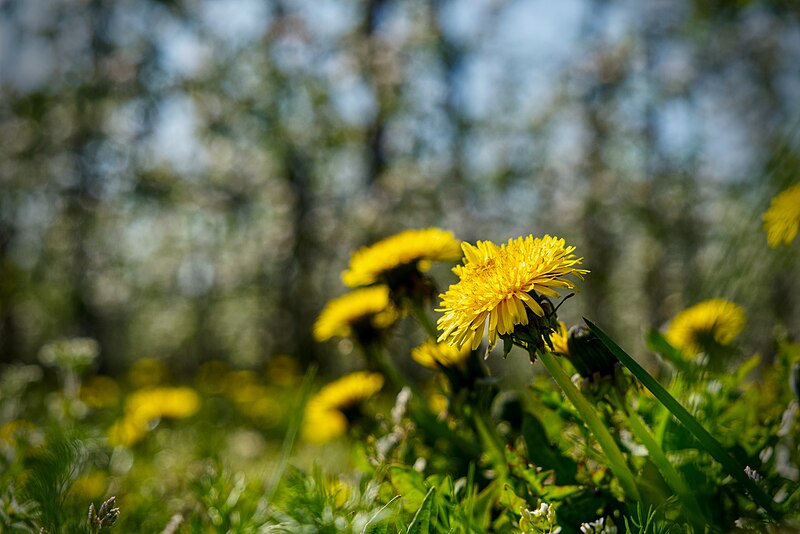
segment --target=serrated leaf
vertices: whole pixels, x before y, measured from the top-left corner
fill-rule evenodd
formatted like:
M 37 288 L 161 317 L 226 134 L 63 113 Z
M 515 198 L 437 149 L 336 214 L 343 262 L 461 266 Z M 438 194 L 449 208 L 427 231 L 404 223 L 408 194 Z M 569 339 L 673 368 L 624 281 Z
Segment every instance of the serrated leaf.
M 537 417 L 527 412 L 523 414 L 522 433 L 526 444 L 529 460 L 534 464 L 544 470 L 554 470 L 556 478 L 556 483 L 562 485 L 575 483 L 575 478 L 577 471 L 577 465 L 575 461 L 561 454 L 559 450 L 549 441 L 544 427 Z
M 418 472 L 406 467 L 397 465 L 389 467 L 389 471 L 391 484 L 402 498 L 403 507 L 408 513 L 419 509 L 424 500 L 428 490 L 422 475 Z

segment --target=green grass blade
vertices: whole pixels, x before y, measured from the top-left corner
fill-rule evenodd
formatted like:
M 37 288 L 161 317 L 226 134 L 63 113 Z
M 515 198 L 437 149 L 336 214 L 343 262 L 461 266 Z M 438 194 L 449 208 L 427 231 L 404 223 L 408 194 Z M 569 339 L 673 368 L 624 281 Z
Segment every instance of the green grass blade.
M 631 372 L 694 436 L 708 453 L 723 466 L 725 470 L 747 490 L 754 502 L 763 508 L 773 518 L 777 518 L 774 501 L 745 474 L 745 467 L 739 464 L 711 434 L 662 386 L 640 365 L 592 322 L 585 318 L 584 320 L 590 329 L 604 344 Z
M 286 434 L 281 449 L 281 456 L 277 465 L 272 475 L 268 488 L 268 501 L 271 502 L 287 467 L 291 454 L 305 414 L 305 406 L 310 395 L 317 369 L 316 365 L 312 365 L 307 370 L 300 388 L 300 394 L 297 400 L 297 405 L 289 422 Z
M 425 496 L 411 523 L 408 527 L 407 532 L 409 534 L 428 534 L 430 530 L 431 511 L 433 499 L 433 495 L 435 492 L 435 487 L 431 487 Z

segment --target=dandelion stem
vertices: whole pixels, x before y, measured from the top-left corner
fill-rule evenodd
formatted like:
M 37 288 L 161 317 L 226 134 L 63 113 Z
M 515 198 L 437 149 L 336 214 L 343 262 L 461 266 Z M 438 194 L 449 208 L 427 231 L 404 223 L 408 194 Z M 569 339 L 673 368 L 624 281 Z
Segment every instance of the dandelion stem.
M 398 391 L 405 386 L 411 387 L 412 391 L 416 397 L 419 393 L 413 383 L 406 378 L 394 364 L 379 343 L 365 343 L 362 347 L 368 361 L 377 367 L 378 370 L 385 375 L 392 384 Z
M 488 420 L 485 413 L 479 409 L 470 410 L 466 413 L 470 418 L 476 431 L 484 446 L 499 480 L 504 481 L 508 478 L 508 466 L 506 460 L 505 449 L 497 433 L 492 430 L 491 424 Z
M 641 500 L 635 481 L 634 475 L 630 470 L 619 448 L 597 413 L 581 392 L 577 389 L 551 352 L 545 350 L 531 355 L 533 357 L 537 355 L 555 381 L 579 413 L 587 426 L 594 435 L 607 458 L 611 470 L 617 477 L 627 499 L 634 501 Z
M 301 385 L 299 398 L 297 401 L 297 407 L 290 419 L 281 450 L 281 455 L 278 463 L 272 474 L 268 489 L 267 497 L 267 501 L 271 502 L 286 469 L 302 422 L 305 411 L 305 406 L 310 395 L 317 369 L 316 365 L 311 365 L 307 371 Z
M 430 337 L 435 340 L 438 336 L 438 332 L 436 326 L 433 321 L 428 315 L 420 299 L 411 299 L 411 308 L 412 314 L 415 319 L 423 328 Z

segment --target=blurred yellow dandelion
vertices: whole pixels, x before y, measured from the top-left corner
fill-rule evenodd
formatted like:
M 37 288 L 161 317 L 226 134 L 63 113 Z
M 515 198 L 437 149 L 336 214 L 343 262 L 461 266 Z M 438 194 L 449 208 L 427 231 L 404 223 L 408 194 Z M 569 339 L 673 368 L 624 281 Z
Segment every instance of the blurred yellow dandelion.
M 355 290 L 328 302 L 320 314 L 313 327 L 314 338 L 318 341 L 325 341 L 335 337 L 349 337 L 358 333 L 358 329 L 370 329 L 378 331 L 389 327 L 396 321 L 398 314 L 397 310 L 390 304 L 388 286 L 380 285 Z
M 670 323 L 665 336 L 668 341 L 687 355 L 692 356 L 704 351 L 710 342 L 725 345 L 731 344 L 744 328 L 746 321 L 745 311 L 735 303 L 722 299 L 711 299 L 697 304 L 682 311 L 675 316 Z
M 323 387 L 317 394 L 310 398 L 307 404 L 303 424 L 303 437 L 308 441 L 321 443 L 333 439 L 343 434 L 347 429 L 349 424 L 347 415 L 376 393 L 383 387 L 384 379 L 381 374 L 366 372 L 356 372 L 345 376 Z
M 148 421 L 164 417 L 177 418 L 183 418 L 191 416 L 199 409 L 200 401 L 199 397 L 193 389 L 186 387 L 163 387 L 142 390 L 132 393 L 126 401 L 126 414 L 136 419 Z
M 550 334 L 550 341 L 552 345 L 552 351 L 555 353 L 565 355 L 569 355 L 569 347 L 568 345 L 569 333 L 564 322 L 559 321 L 559 325 L 558 330 L 554 331 Z
M 780 193 L 772 199 L 769 209 L 763 214 L 764 228 L 766 232 L 769 246 L 775 248 L 782 243 L 789 244 L 794 240 L 800 227 L 800 183 L 792 186 Z
M 421 271 L 428 270 L 432 261 L 456 261 L 461 258 L 460 241 L 455 238 L 452 232 L 434 228 L 424 228 L 404 231 L 356 251 L 352 256 L 349 267 L 342 275 L 343 282 L 350 287 L 366 286 L 379 282 L 385 282 L 385 275 L 394 269 L 411 266 Z
M 411 350 L 411 356 L 413 360 L 422 365 L 431 369 L 438 370 L 444 367 L 462 366 L 469 356 L 471 350 L 469 346 L 465 345 L 459 349 L 446 343 L 439 343 L 431 339 L 416 347 Z
M 128 417 L 123 417 L 113 423 L 108 432 L 108 441 L 110 446 L 114 447 L 118 446 L 131 447 L 141 441 L 147 435 L 148 429 L 147 422 Z
M 186 418 L 196 413 L 200 405 L 200 398 L 193 389 L 186 387 L 163 387 L 139 390 L 129 395 L 126 400 L 124 417 L 114 423 L 108 433 L 109 442 L 112 446 L 121 445 L 129 447 L 139 442 L 144 438 L 153 422 L 165 418 Z
M 483 340 L 485 325 L 488 320 L 488 337 L 490 350 L 497 342 L 498 336 L 512 333 L 516 325 L 527 325 L 529 321 L 526 306 L 535 316 L 543 317 L 545 312 L 532 294 L 536 292 L 548 297 L 558 298 L 557 289 L 573 289 L 575 284 L 566 277 L 571 275 L 581 279 L 589 271 L 577 267 L 583 259 L 574 256 L 575 247 L 566 245 L 564 240 L 547 235 L 542 238 L 530 236 L 513 239 L 499 246 L 487 241 L 479 242 L 474 246 L 467 243 L 462 244 L 465 260 L 464 266 L 456 266 L 453 270 L 460 280 L 441 295 L 442 301 L 437 311 L 444 313 L 438 320 L 438 327 L 442 332 L 438 340 L 461 346 L 466 344 L 475 350 Z
M 334 503 L 337 508 L 341 508 L 349 499 L 352 493 L 351 487 L 346 483 L 337 478 L 332 479 L 327 477 L 324 481 L 324 488 L 325 494 L 332 498 Z
M 77 478 L 73 483 L 70 489 L 70 493 L 74 500 L 80 502 L 93 500 L 103 496 L 108 486 L 107 476 L 102 472 L 96 471 Z

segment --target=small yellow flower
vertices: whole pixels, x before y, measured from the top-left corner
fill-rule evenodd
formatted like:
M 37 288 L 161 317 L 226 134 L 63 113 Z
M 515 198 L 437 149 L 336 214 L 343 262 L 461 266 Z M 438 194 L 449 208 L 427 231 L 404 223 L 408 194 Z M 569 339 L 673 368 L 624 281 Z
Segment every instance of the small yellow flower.
M 366 372 L 356 372 L 345 376 L 325 386 L 307 402 L 303 427 L 303 436 L 308 441 L 321 443 L 335 438 L 341 435 L 346 431 L 349 422 L 346 414 L 358 407 L 381 389 L 385 381 L 381 374 Z
M 113 424 L 108 433 L 109 442 L 112 446 L 123 445 L 129 447 L 141 441 L 147 433 L 153 421 L 157 421 L 163 418 L 186 418 L 196 413 L 199 408 L 200 400 L 196 392 L 189 387 L 161 387 L 141 390 L 134 392 L 127 398 L 125 408 L 125 416 Z
M 131 447 L 142 440 L 147 435 L 148 429 L 147 422 L 128 417 L 123 417 L 113 423 L 108 432 L 108 441 L 110 446 L 114 447 L 118 446 Z
M 769 246 L 776 249 L 781 243 L 788 245 L 794 240 L 800 227 L 800 183 L 790 187 L 774 197 L 768 210 L 763 214 L 764 228 L 766 232 Z
M 678 348 L 688 356 L 693 356 L 705 351 L 710 342 L 725 345 L 731 344 L 744 328 L 746 321 L 746 315 L 743 309 L 734 303 L 723 299 L 711 299 L 697 304 L 678 313 L 669 324 L 665 337 L 674 347 Z
M 422 272 L 429 268 L 432 261 L 456 261 L 461 258 L 460 243 L 451 232 L 435 228 L 421 229 L 407 230 L 377 242 L 370 246 L 361 248 L 353 254 L 349 267 L 342 275 L 343 282 L 350 287 L 367 286 L 378 282 L 386 283 L 388 274 L 397 269 L 410 266 Z
M 487 241 L 479 242 L 474 246 L 467 243 L 462 244 L 465 260 L 464 266 L 456 266 L 453 270 L 461 279 L 441 295 L 441 307 L 436 310 L 444 313 L 438 320 L 438 328 L 443 332 L 438 340 L 461 346 L 466 344 L 474 350 L 480 345 L 488 321 L 489 350 L 496 344 L 499 336 L 513 333 L 515 325 L 527 325 L 529 321 L 527 307 L 535 316 L 544 317 L 545 312 L 533 294 L 539 293 L 547 297 L 558 297 L 557 290 L 575 288 L 574 284 L 566 277 L 571 275 L 582 279 L 587 270 L 576 267 L 582 260 L 573 254 L 575 247 L 566 245 L 564 240 L 547 235 L 542 238 L 530 236 L 513 239 L 499 246 Z
M 449 405 L 449 400 L 447 396 L 441 393 L 432 393 L 428 398 L 428 405 L 433 413 L 438 414 L 442 414 L 448 409 Z
M 352 488 L 346 483 L 337 478 L 325 478 L 324 483 L 324 492 L 333 499 L 334 505 L 339 508 L 343 507 L 352 494 Z
M 313 329 L 314 338 L 320 342 L 328 340 L 334 337 L 347 337 L 362 334 L 361 330 L 379 331 L 392 325 L 398 317 L 398 312 L 391 304 L 389 298 L 389 290 L 387 286 L 380 285 L 355 290 L 328 302 L 315 323 Z
M 564 322 L 560 321 L 558 330 L 554 331 L 550 334 L 550 341 L 553 347 L 552 351 L 557 354 L 568 355 L 570 354 L 568 345 L 569 333 Z
M 462 366 L 468 357 L 471 351 L 470 347 L 466 345 L 460 348 L 460 349 L 445 343 L 439 343 L 431 339 L 412 349 L 411 354 L 412 359 L 418 363 L 431 369 L 439 370 L 443 367 L 447 367 Z
M 189 417 L 198 411 L 200 402 L 199 397 L 195 391 L 187 387 L 163 387 L 142 390 L 132 393 L 126 401 L 126 412 L 129 416 L 139 420 L 149 421 L 164 417 L 177 418 Z

